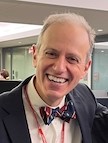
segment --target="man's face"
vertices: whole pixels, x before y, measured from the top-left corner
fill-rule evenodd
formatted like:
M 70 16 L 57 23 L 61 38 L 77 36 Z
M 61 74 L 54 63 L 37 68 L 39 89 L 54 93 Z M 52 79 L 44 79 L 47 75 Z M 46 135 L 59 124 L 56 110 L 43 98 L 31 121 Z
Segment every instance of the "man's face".
M 39 52 L 35 52 L 33 57 L 34 57 L 33 63 L 36 68 L 36 81 L 35 85 L 38 92 L 41 97 L 44 101 L 50 105 L 56 106 L 61 101 L 63 97 L 73 89 L 78 83 L 81 78 L 83 78 L 87 71 L 90 65 L 91 61 L 86 62 L 86 59 L 88 51 L 90 47 L 90 45 L 88 35 L 84 28 L 76 24 L 71 25 L 73 24 L 66 23 L 62 24 L 58 23 L 59 24 L 54 24 L 49 27 L 45 32 L 42 39 L 42 44 L 40 48 Z

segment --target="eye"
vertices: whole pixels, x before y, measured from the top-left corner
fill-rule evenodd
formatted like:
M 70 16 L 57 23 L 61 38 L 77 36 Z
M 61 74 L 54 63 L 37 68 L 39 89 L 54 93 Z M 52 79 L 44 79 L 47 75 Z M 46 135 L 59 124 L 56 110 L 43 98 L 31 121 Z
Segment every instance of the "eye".
M 46 51 L 45 54 L 48 58 L 52 58 L 52 59 L 57 57 L 57 53 L 53 51 Z
M 77 57 L 72 57 L 74 56 L 70 57 L 67 57 L 68 62 L 71 64 L 79 64 L 80 61 L 79 60 Z

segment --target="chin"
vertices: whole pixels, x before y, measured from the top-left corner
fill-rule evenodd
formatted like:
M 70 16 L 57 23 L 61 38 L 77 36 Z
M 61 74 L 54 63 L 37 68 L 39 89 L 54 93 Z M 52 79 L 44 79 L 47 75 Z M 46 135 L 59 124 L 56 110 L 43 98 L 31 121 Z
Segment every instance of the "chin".
M 50 91 L 48 95 L 47 93 L 47 95 L 53 98 L 61 98 L 65 95 L 63 93 L 55 91 Z

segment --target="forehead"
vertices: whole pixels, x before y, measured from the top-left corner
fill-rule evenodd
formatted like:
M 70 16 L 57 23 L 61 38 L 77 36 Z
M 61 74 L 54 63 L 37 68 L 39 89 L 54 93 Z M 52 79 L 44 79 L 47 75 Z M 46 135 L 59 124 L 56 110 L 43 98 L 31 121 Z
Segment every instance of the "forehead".
M 67 56 L 68 55 L 73 55 L 79 57 L 81 59 L 85 60 L 87 55 L 90 48 L 90 45 L 88 35 L 86 31 L 82 26 L 68 23 L 62 23 L 64 24 L 58 23 L 54 24 L 53 24 L 50 26 L 48 28 L 45 32 L 42 38 L 42 41 L 40 50 L 42 54 L 47 50 L 50 49 L 50 50 L 53 49 L 58 52 L 59 52 L 59 54 Z
M 42 41 L 43 39 L 42 43 L 43 42 L 45 41 L 43 40 L 47 40 L 51 42 L 51 41 L 55 41 L 57 42 L 58 40 L 62 41 L 66 41 L 66 40 L 70 42 L 75 41 L 73 42 L 83 41 L 81 42 L 87 41 L 89 42 L 88 34 L 85 28 L 80 25 L 76 23 L 69 23 L 66 22 L 62 23 L 55 23 L 49 26 L 44 33 L 43 36 Z

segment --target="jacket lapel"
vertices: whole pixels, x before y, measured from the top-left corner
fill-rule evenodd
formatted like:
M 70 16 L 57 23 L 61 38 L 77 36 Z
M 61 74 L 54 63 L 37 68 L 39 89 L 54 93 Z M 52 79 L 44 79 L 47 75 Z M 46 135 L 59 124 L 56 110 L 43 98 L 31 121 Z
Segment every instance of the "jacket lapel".
M 22 85 L 24 84 L 20 84 L 18 88 L 13 91 L 15 92 L 11 92 L 8 96 L 7 94 L 7 99 L 5 100 L 2 108 L 5 112 L 6 115 L 3 117 L 3 121 L 5 125 L 5 127 L 12 143 L 31 143 L 31 141 L 28 127 L 26 118 L 25 113 L 23 102 L 22 95 Z M 5 102 L 6 100 L 6 104 Z
M 92 143 L 91 136 L 90 127 L 89 123 L 88 114 L 86 109 L 85 104 L 83 101 L 82 99 L 81 101 L 81 94 L 80 96 L 77 92 L 73 92 L 73 90 L 70 94 L 71 100 L 73 101 L 75 108 L 77 116 L 77 120 L 78 120 L 82 135 L 83 141 L 83 143 Z M 87 102 L 86 105 L 87 107 Z
M 75 99 L 76 100 L 73 100 L 77 114 L 77 119 L 78 117 L 80 127 L 81 129 L 83 140 L 84 143 L 92 143 L 91 139 L 90 126 L 89 128 L 88 117 L 87 119 L 88 115 L 87 117 L 85 106 L 84 108 L 83 103 L 81 103 L 81 100 L 80 102 L 77 96 Z
M 13 143 L 31 143 L 30 138 L 28 131 L 27 124 L 24 119 L 24 116 L 20 114 L 22 113 L 17 113 L 15 114 L 11 114 L 7 116 L 4 120 L 4 123 L 10 138 L 12 142 Z

